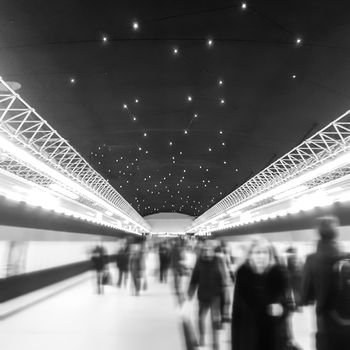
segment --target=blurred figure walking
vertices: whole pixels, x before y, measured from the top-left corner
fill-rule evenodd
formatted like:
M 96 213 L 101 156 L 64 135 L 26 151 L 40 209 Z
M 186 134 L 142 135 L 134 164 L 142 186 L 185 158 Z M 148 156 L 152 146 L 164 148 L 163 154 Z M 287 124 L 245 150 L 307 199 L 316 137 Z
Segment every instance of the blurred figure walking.
M 199 345 L 204 347 L 205 341 L 205 319 L 208 312 L 210 310 L 213 339 L 213 349 L 215 350 L 219 349 L 218 332 L 221 327 L 220 302 L 222 296 L 224 292 L 226 278 L 223 269 L 223 264 L 214 253 L 213 241 L 206 241 L 203 246 L 200 256 L 198 258 L 191 277 L 188 293 L 189 298 L 191 299 L 196 291 L 199 304 L 198 322 L 199 332 Z
M 220 268 L 223 273 L 223 285 L 221 290 L 220 301 L 219 303 L 220 307 L 219 311 L 220 313 L 220 323 L 231 322 L 230 311 L 231 302 L 230 293 L 230 286 L 231 282 L 230 271 L 230 267 L 228 256 L 224 253 L 223 244 L 216 246 L 214 252 L 215 252 L 215 256 L 217 260 L 220 265 Z
M 317 350 L 328 350 L 332 349 L 341 350 L 350 350 L 350 261 L 346 255 L 341 251 L 338 241 L 339 232 L 338 230 L 339 222 L 337 218 L 332 216 L 323 217 L 318 220 L 318 227 L 319 239 L 316 252 L 308 256 L 304 266 L 304 270 L 302 290 L 302 302 L 304 306 L 316 302 L 316 308 L 317 326 L 316 341 L 316 346 Z
M 177 239 L 173 244 L 171 252 L 171 265 L 173 274 L 174 288 L 178 301 L 180 305 L 184 302 L 185 298 L 183 287 L 183 277 L 187 274 L 187 270 L 185 252 L 185 242 L 181 239 Z
M 107 257 L 105 248 L 100 244 L 95 247 L 92 251 L 91 259 L 92 267 L 96 272 L 96 278 L 97 294 L 103 294 L 104 292 L 103 279 L 103 274 L 104 274 L 107 262 Z
M 144 247 L 140 244 L 133 244 L 131 247 L 130 270 L 132 278 L 134 295 L 139 296 L 141 290 L 142 282 L 143 280 L 145 284 L 144 278 L 145 272 L 145 256 Z
M 130 266 L 130 245 L 126 242 L 120 249 L 117 254 L 117 260 L 116 262 L 118 270 L 118 278 L 117 287 L 121 287 L 124 281 L 124 286 L 128 285 L 127 284 L 128 277 Z
M 167 243 L 166 242 L 162 242 L 159 246 L 159 264 L 160 282 L 162 283 L 166 283 L 167 281 L 168 272 L 170 265 L 171 261 L 171 257 L 170 250 Z
M 237 269 L 236 282 L 233 301 L 232 324 L 232 350 L 278 350 L 287 349 L 288 344 L 290 343 L 287 317 L 291 308 L 291 301 L 287 297 L 289 294 L 287 273 L 285 269 L 280 263 L 272 245 L 266 239 L 255 239 L 252 243 L 249 249 L 246 261 Z
M 299 260 L 297 249 L 293 247 L 289 247 L 286 251 L 287 255 L 287 267 L 289 282 L 292 292 L 294 303 L 295 310 L 298 311 L 301 304 L 301 295 L 302 277 L 303 265 L 300 259 Z

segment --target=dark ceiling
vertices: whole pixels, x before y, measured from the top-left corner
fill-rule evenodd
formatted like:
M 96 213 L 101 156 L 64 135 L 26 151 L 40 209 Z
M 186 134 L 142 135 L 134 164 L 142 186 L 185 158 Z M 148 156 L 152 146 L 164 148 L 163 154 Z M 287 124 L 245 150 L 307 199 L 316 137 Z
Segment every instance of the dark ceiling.
M 54 1 L 2 0 L 0 15 L 0 73 L 6 80 L 19 82 L 22 86 L 19 93 L 95 167 L 143 215 L 163 211 L 176 211 L 198 216 L 253 175 L 350 107 L 350 1 L 303 0 L 249 1 L 245 10 L 240 1 L 167 1 L 90 1 L 66 0 Z M 140 25 L 137 31 L 133 27 L 134 20 Z

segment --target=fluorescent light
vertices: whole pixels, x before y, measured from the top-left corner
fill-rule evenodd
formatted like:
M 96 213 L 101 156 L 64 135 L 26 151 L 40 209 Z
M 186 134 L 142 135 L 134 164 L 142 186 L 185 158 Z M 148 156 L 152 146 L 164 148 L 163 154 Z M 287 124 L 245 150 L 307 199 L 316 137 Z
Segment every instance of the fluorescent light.
M 303 174 L 294 179 L 290 180 L 285 183 L 278 186 L 264 193 L 262 193 L 234 207 L 227 212 L 231 215 L 247 207 L 267 198 L 273 197 L 297 187 L 301 186 L 304 183 L 334 170 L 342 167 L 350 163 L 350 152 L 348 151 L 335 158 L 330 160 Z M 196 226 L 191 228 L 191 230 L 195 230 L 208 222 L 204 222 Z M 215 217 L 211 219 L 210 220 L 215 219 Z
M 141 225 L 135 221 L 131 219 L 119 210 L 89 190 L 86 189 L 81 185 L 75 182 L 64 175 L 58 171 L 52 168 L 31 154 L 17 146 L 0 135 L 0 148 L 22 163 L 24 163 L 30 168 L 34 168 L 38 171 L 52 178 L 73 190 L 73 192 L 78 192 L 81 196 L 86 197 L 95 202 L 101 205 L 110 211 L 124 218 L 135 225 L 146 231 L 149 231 Z
M 304 191 L 308 189 L 308 187 L 304 185 L 300 185 L 302 186 L 295 187 L 291 189 L 276 195 L 273 198 L 276 200 L 278 200 L 286 198 L 294 195 L 299 194 Z
M 50 188 L 55 191 L 71 199 L 76 200 L 80 197 L 76 194 L 62 187 L 57 184 L 50 184 L 49 187 Z

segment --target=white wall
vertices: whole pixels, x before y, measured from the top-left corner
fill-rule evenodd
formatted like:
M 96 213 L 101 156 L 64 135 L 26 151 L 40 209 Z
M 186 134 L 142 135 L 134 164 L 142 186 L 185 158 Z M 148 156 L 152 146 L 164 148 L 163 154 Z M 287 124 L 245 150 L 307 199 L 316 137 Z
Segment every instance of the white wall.
M 109 254 L 113 254 L 119 249 L 120 241 L 113 237 L 106 237 L 95 235 L 35 229 L 5 226 L 0 226 L 0 278 L 4 278 L 9 274 L 25 273 L 67 264 L 82 261 L 89 259 L 89 253 L 96 243 L 102 241 L 104 246 Z M 12 257 L 8 258 L 11 251 Z

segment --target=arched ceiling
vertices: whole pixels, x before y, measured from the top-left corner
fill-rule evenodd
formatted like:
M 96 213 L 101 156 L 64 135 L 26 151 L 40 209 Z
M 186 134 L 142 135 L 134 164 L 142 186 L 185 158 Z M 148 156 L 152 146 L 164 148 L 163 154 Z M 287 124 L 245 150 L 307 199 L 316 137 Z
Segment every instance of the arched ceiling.
M 87 159 L 143 215 L 159 212 L 175 211 L 198 216 L 277 157 L 288 151 L 306 137 L 348 109 L 350 104 L 350 3 L 346 1 L 249 1 L 243 9 L 242 2 L 229 0 L 207 1 L 116 1 L 90 2 L 79 0 L 42 1 L 2 0 L 0 16 L 0 73 L 6 80 L 19 82 L 22 87 L 19 93 Z

